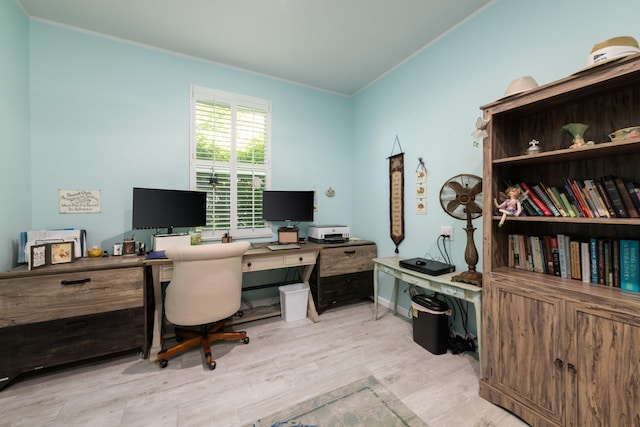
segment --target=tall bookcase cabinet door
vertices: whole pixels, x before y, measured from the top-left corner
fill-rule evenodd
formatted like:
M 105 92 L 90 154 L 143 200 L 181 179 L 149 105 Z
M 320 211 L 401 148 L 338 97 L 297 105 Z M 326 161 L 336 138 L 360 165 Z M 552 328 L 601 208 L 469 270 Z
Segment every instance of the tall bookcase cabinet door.
M 559 357 L 562 353 L 560 346 L 561 329 L 559 320 L 562 316 L 563 305 L 560 299 L 545 296 L 514 284 L 509 285 L 510 281 L 495 280 L 493 292 L 494 301 L 499 308 L 496 318 L 492 319 L 497 330 L 498 343 L 494 356 L 496 358 L 494 366 L 498 386 L 503 389 L 514 399 L 535 407 L 546 418 L 562 424 L 564 415 L 563 371 L 559 368 L 562 361 Z
M 570 336 L 574 337 L 572 353 L 568 360 L 575 361 L 573 365 L 568 365 L 567 373 L 569 382 L 569 416 L 574 426 L 640 426 L 640 320 L 635 316 L 614 311 L 602 310 L 602 306 L 594 308 L 581 304 L 568 304 L 568 320 Z

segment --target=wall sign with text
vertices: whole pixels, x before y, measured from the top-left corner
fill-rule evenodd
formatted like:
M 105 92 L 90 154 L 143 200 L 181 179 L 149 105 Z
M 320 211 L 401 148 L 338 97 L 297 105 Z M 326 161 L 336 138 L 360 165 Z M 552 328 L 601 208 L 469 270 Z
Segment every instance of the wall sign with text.
M 59 213 L 63 214 L 82 213 L 101 213 L 101 194 L 100 190 L 61 190 L 59 192 Z

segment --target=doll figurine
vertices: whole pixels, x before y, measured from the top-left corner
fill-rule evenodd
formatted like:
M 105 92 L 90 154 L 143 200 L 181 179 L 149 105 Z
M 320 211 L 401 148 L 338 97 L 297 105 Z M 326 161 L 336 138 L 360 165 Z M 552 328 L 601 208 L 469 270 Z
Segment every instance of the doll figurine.
M 522 211 L 522 206 L 520 200 L 520 189 L 516 187 L 509 187 L 506 191 L 507 198 L 500 204 L 494 198 L 494 203 L 498 209 L 502 214 L 501 220 L 498 225 L 499 227 L 503 226 L 507 216 L 519 216 Z

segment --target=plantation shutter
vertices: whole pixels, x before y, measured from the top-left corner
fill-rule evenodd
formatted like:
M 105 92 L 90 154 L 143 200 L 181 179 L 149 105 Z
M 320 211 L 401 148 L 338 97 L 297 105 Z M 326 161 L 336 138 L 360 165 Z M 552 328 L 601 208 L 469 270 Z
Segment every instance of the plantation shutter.
M 258 237 L 271 236 L 271 231 L 262 218 L 262 192 L 270 185 L 270 132 L 271 114 L 269 101 L 204 88 L 192 87 L 191 108 L 192 125 L 191 140 L 191 188 L 208 192 L 207 225 L 201 230 L 204 238 L 211 237 L 218 238 L 228 232 L 234 237 Z

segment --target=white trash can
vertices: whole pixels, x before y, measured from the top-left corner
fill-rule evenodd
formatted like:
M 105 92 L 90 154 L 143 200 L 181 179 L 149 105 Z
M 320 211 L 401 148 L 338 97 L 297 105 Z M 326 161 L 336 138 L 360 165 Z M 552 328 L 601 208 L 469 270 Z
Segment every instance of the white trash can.
M 281 311 L 281 316 L 285 322 L 291 322 L 304 319 L 306 318 L 307 314 L 309 288 L 303 282 L 279 287 Z

